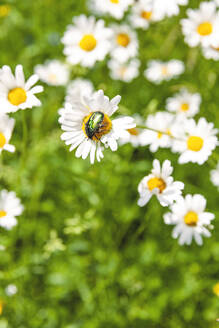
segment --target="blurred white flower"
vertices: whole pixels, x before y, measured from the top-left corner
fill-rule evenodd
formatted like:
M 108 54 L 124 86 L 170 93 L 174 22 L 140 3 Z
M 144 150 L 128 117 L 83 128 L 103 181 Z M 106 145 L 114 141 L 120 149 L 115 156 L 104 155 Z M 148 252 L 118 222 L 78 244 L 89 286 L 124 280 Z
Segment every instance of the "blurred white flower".
M 0 251 L 5 251 L 5 249 L 6 249 L 4 245 L 0 245 Z
M 138 147 L 140 144 L 140 137 L 144 130 L 140 129 L 136 127 L 134 128 L 128 129 L 128 134 L 122 138 L 120 138 L 119 143 L 122 145 L 127 143 L 131 143 L 133 147 Z M 141 116 L 137 114 L 134 114 L 133 117 L 137 125 L 143 125 L 143 120 Z
M 118 25 L 113 24 L 111 27 L 113 31 L 113 34 L 111 44 L 111 49 L 110 54 L 112 58 L 118 61 L 123 63 L 127 61 L 128 61 L 128 59 L 136 56 L 138 52 L 138 41 L 136 32 L 129 27 L 129 25 L 122 24 Z
M 123 18 L 125 12 L 132 3 L 133 5 L 134 0 L 90 0 L 90 9 L 96 11 L 97 13 L 104 14 L 108 14 L 116 18 L 116 19 L 120 19 Z
M 5 114 L 4 114 L 0 116 L 0 155 L 3 150 L 5 150 L 10 152 L 14 152 L 15 150 L 15 146 L 9 144 L 9 142 L 11 138 L 15 123 L 15 120 L 7 115 Z
M 10 284 L 5 288 L 5 292 L 7 296 L 12 296 L 16 294 L 18 290 L 17 289 L 16 285 L 12 284 Z
M 94 91 L 94 88 L 92 82 L 86 79 L 78 78 L 69 83 L 66 94 L 65 101 L 70 103 L 74 102 L 75 98 L 77 98 L 81 99 L 83 95 L 86 96 L 91 96 Z
M 198 113 L 199 111 L 201 101 L 201 97 L 199 93 L 195 93 L 195 94 L 190 93 L 185 89 L 181 89 L 179 93 L 175 94 L 174 96 L 167 99 L 167 102 L 166 107 L 168 111 L 176 113 L 186 117 L 191 117 Z
M 10 230 L 17 224 L 17 220 L 16 217 L 22 214 L 23 210 L 23 206 L 22 206 L 19 198 L 17 198 L 15 193 L 13 192 L 9 192 L 6 190 L 2 190 L 0 193 L 0 227 L 2 227 L 8 230 Z
M 129 117 L 123 117 L 112 120 L 110 118 L 117 110 L 121 97 L 117 96 L 110 100 L 104 94 L 102 90 L 100 90 L 91 96 L 84 96 L 82 100 L 76 99 L 74 103 L 66 103 L 65 108 L 59 120 L 61 127 L 65 132 L 62 134 L 61 139 L 65 141 L 66 145 L 71 145 L 70 151 L 77 148 L 75 155 L 84 159 L 90 154 L 90 162 L 93 164 L 96 157 L 99 162 L 103 156 L 101 144 L 106 147 L 110 147 L 112 151 L 116 151 L 118 146 L 116 141 L 121 137 L 123 137 L 129 133 L 125 130 L 136 127 L 133 118 Z
M 166 224 L 171 224 L 175 225 L 172 235 L 174 239 L 179 237 L 179 244 L 181 245 L 185 244 L 190 245 L 193 237 L 198 245 L 202 245 L 202 236 L 209 237 L 211 236 L 211 234 L 208 229 L 207 229 L 211 222 L 214 218 L 214 214 L 205 211 L 206 205 L 206 199 L 202 195 L 197 194 L 193 195 L 186 195 L 186 198 L 181 197 L 177 199 L 176 203 L 171 206 L 171 212 L 164 214 L 164 220 Z
M 112 31 L 108 28 L 104 27 L 104 20 L 95 20 L 95 16 L 87 17 L 85 15 L 81 15 L 77 17 L 73 17 L 73 25 L 69 25 L 61 41 L 64 45 L 64 53 L 67 57 L 67 59 L 70 63 L 74 65 L 79 64 L 86 67 L 92 67 L 96 61 L 102 61 L 110 50 L 110 43 L 109 39 L 112 35 Z
M 145 123 L 145 126 L 149 128 L 144 130 L 143 131 L 140 136 L 140 144 L 143 146 L 150 145 L 149 149 L 150 149 L 151 152 L 155 152 L 160 148 L 167 148 L 171 146 L 172 142 L 171 135 L 172 137 L 172 130 L 175 123 L 175 116 L 169 113 L 165 112 L 157 112 L 157 113 L 149 115 Z M 156 131 L 150 130 L 150 129 L 154 129 Z
M 218 46 L 214 46 L 204 47 L 202 48 L 203 56 L 207 59 L 212 59 L 216 61 L 218 61 L 219 59 L 219 41 L 217 45 Z
M 130 82 L 139 75 L 139 71 L 140 61 L 137 59 L 131 59 L 130 61 L 123 63 L 120 62 L 115 59 L 112 59 L 108 61 L 108 66 L 110 70 L 110 75 L 112 79 L 119 80 L 126 82 Z
M 35 68 L 35 73 L 39 76 L 40 80 L 48 84 L 49 85 L 55 86 L 66 85 L 68 81 L 69 77 L 69 70 L 66 64 L 63 63 L 58 60 L 48 60 L 42 65 L 37 65 Z
M 132 6 L 130 18 L 130 22 L 134 28 L 141 28 L 145 30 L 149 27 L 150 23 L 154 21 L 155 20 L 154 13 L 154 5 L 153 0 L 140 0 Z
M 219 130 L 215 129 L 213 123 L 208 123 L 205 118 L 200 118 L 197 124 L 193 119 L 185 120 L 183 124 L 179 125 L 175 132 L 175 136 L 178 138 L 173 140 L 172 150 L 175 152 L 180 152 L 181 154 L 178 161 L 181 164 L 189 162 L 197 163 L 201 165 L 206 161 L 216 147 L 217 145 L 217 139 L 216 135 Z
M 216 10 L 216 6 L 214 2 L 210 1 L 211 2 L 201 2 L 199 9 L 188 9 L 187 12 L 188 18 L 181 20 L 182 28 L 183 33 L 185 37 L 185 41 L 189 46 L 194 47 L 200 44 L 205 47 L 212 45 L 218 40 L 219 26 L 219 15 Z
M 43 86 L 38 86 L 32 87 L 39 79 L 37 75 L 32 75 L 25 83 L 25 79 L 22 65 L 17 65 L 15 69 L 15 77 L 12 73 L 10 67 L 5 65 L 0 71 L 0 93 L 1 113 L 8 113 L 15 112 L 20 109 L 32 108 L 34 106 L 40 106 L 41 104 L 40 100 L 34 95 L 43 91 Z
M 154 16 L 156 20 L 162 20 L 165 16 L 170 17 L 179 14 L 180 10 L 179 6 L 182 5 L 186 5 L 188 4 L 188 0 L 153 0 L 153 8 Z
M 219 187 L 219 162 L 218 160 L 217 167 L 215 169 L 210 171 L 210 177 L 211 181 L 213 184 L 214 185 L 217 187 Z
M 184 72 L 184 65 L 183 61 L 175 60 L 174 59 L 167 62 L 163 62 L 159 60 L 150 60 L 148 63 L 148 67 L 144 72 L 144 76 L 150 81 L 157 84 L 161 83 L 163 81 L 167 81 L 175 77 L 177 77 Z
M 140 197 L 138 201 L 138 205 L 142 207 L 142 206 L 146 205 L 152 196 L 155 195 L 162 206 L 167 206 L 172 204 L 181 194 L 184 187 L 183 183 L 178 181 L 174 181 L 171 175 L 173 171 L 173 166 L 172 168 L 171 163 L 168 159 L 164 161 L 162 167 L 161 166 L 159 161 L 156 158 L 153 162 L 153 168 L 151 174 L 150 174 L 142 179 L 138 186 L 138 190 Z

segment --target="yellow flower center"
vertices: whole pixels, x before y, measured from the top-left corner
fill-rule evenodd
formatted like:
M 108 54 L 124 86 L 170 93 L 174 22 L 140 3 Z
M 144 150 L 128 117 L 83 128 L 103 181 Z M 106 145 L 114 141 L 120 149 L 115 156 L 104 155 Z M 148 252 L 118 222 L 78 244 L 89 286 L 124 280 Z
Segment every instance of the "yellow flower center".
M 213 27 L 211 23 L 209 22 L 204 22 L 200 24 L 197 28 L 197 32 L 202 36 L 206 36 L 211 34 L 213 30 Z
M 4 134 L 0 132 L 0 148 L 3 148 L 6 143 L 6 139 L 4 135 L 2 135 Z
M 130 42 L 130 38 L 128 34 L 124 33 L 121 33 L 117 35 L 117 42 L 120 46 L 125 47 L 127 47 Z
M 180 110 L 185 112 L 189 110 L 189 104 L 187 103 L 182 103 L 180 109 Z
M 150 11 L 142 11 L 141 13 L 141 17 L 144 19 L 149 20 L 151 18 L 152 12 Z
M 119 2 L 119 0 L 110 0 L 110 2 L 114 4 L 118 4 Z
M 86 137 L 95 141 L 100 141 L 101 137 L 109 133 L 112 127 L 112 123 L 109 117 L 105 114 L 99 111 L 95 112 L 92 112 L 87 116 L 84 119 L 82 125 L 82 129 Z
M 191 227 L 195 227 L 197 224 L 198 220 L 198 216 L 195 212 L 191 211 L 190 211 L 184 216 L 184 220 L 185 224 L 186 224 Z
M 213 288 L 213 291 L 216 296 L 219 296 L 219 282 L 215 284 Z
M 25 102 L 27 98 L 26 92 L 23 88 L 17 87 L 9 91 L 8 95 L 8 99 L 11 104 L 17 106 Z
M 195 136 L 190 136 L 187 140 L 187 148 L 192 151 L 196 151 L 196 152 L 201 150 L 203 146 L 204 142 L 204 141 L 201 137 Z
M 148 187 L 148 188 L 151 192 L 154 188 L 158 188 L 161 194 L 162 192 L 166 187 L 166 184 L 163 179 L 155 177 L 150 179 L 149 179 L 147 183 Z
M 50 75 L 49 73 L 48 80 L 53 83 L 57 82 L 57 75 L 53 73 L 51 73 Z
M 135 136 L 139 135 L 139 131 L 135 128 L 132 128 L 127 130 L 130 134 Z
M 9 14 L 10 10 L 10 6 L 8 5 L 0 5 L 0 17 L 5 17 Z
M 80 48 L 84 50 L 85 51 L 89 52 L 93 50 L 93 48 L 94 50 L 97 44 L 97 41 L 93 35 L 91 34 L 87 34 L 83 36 L 79 43 Z
M 3 310 L 3 304 L 1 300 L 0 302 L 0 316 L 2 314 Z
M 157 134 L 157 138 L 160 139 L 163 135 L 163 133 L 159 132 Z
M 163 66 L 161 70 L 163 76 L 164 74 L 164 76 L 168 75 L 168 70 L 166 66 Z
M 0 218 L 5 217 L 7 214 L 4 210 L 0 210 Z

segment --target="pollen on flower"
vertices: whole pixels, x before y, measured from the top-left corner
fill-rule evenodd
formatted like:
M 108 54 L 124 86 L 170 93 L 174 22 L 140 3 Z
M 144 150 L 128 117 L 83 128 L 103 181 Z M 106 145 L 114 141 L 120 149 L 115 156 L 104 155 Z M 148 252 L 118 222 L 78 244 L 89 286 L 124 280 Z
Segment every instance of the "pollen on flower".
M 190 136 L 187 140 L 187 148 L 192 151 L 196 151 L 196 152 L 201 150 L 203 146 L 204 142 L 204 141 L 201 137 L 195 136 Z
M 135 136 L 139 135 L 139 131 L 135 128 L 132 128 L 127 130 L 130 134 Z
M 97 41 L 93 35 L 91 34 L 87 34 L 83 36 L 79 43 L 80 48 L 84 50 L 85 51 L 89 52 L 93 50 L 93 48 L 94 50 L 97 44 Z
M 213 291 L 215 295 L 219 297 L 219 282 L 217 283 L 213 286 Z
M 119 2 L 119 0 L 110 0 L 110 2 L 114 4 L 118 4 Z
M 151 178 L 150 178 L 147 183 L 148 187 L 148 188 L 151 192 L 154 188 L 158 188 L 160 193 L 162 193 L 165 188 L 166 188 L 166 184 L 163 179 L 155 177 Z
M 206 36 L 211 34 L 213 30 L 213 27 L 211 23 L 209 22 L 204 22 L 200 24 L 197 28 L 197 32 L 202 36 Z
M 0 218 L 5 217 L 7 214 L 4 210 L 0 210 Z
M 27 98 L 26 92 L 23 88 L 17 87 L 9 91 L 8 95 L 8 99 L 11 104 L 15 106 L 17 106 L 25 102 Z
M 109 117 L 105 114 L 99 111 L 95 112 L 92 112 L 87 116 L 84 119 L 82 125 L 82 129 L 86 137 L 95 141 L 100 141 L 101 137 L 109 133 L 112 127 L 112 123 Z
M 149 20 L 151 18 L 152 12 L 150 11 L 142 11 L 141 13 L 141 17 L 144 19 Z
M 127 47 L 130 42 L 130 38 L 128 34 L 124 33 L 121 33 L 117 35 L 117 42 L 120 46 L 125 47 Z
M 189 104 L 187 103 L 182 103 L 180 109 L 180 110 L 185 112 L 189 110 Z
M 0 148 L 3 148 L 6 143 L 6 139 L 4 135 L 2 135 L 4 134 L 0 132 Z
M 195 227 L 197 224 L 198 220 L 198 216 L 195 212 L 191 211 L 190 211 L 184 216 L 184 220 L 185 224 L 186 224 L 191 227 Z

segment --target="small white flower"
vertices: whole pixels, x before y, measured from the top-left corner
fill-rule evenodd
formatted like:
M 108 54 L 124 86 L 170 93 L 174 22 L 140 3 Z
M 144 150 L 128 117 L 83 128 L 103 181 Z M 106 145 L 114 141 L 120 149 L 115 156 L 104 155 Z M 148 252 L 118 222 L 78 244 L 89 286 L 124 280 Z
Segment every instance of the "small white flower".
M 128 134 L 122 138 L 120 140 L 120 144 L 122 145 L 127 143 L 131 143 L 133 147 L 138 147 L 140 144 L 140 140 L 142 132 L 142 131 L 143 130 L 136 127 L 134 128 L 128 129 Z M 137 125 L 141 125 L 143 124 L 143 120 L 141 116 L 137 114 L 134 114 L 133 117 Z
M 70 82 L 67 88 L 67 92 L 65 100 L 66 102 L 70 102 L 70 103 L 74 102 L 74 101 L 77 96 L 80 100 L 82 96 L 90 96 L 94 92 L 94 88 L 92 82 L 88 80 L 80 78 L 78 78 Z
M 37 65 L 35 68 L 35 73 L 39 76 L 40 80 L 48 84 L 49 85 L 55 86 L 66 85 L 69 79 L 69 71 L 67 65 L 63 63 L 58 60 L 48 60 L 50 61 L 46 61 L 43 65 Z
M 213 184 L 214 185 L 217 187 L 219 187 L 219 162 L 218 160 L 217 167 L 215 169 L 210 171 L 210 177 L 211 181 Z
M 208 123 L 205 118 L 200 118 L 197 124 L 193 119 L 185 120 L 183 124 L 180 125 L 175 133 L 176 139 L 174 139 L 172 149 L 175 152 L 180 152 L 181 154 L 178 161 L 181 164 L 189 162 L 197 163 L 201 165 L 206 161 L 216 147 L 217 143 L 217 139 L 216 135 L 219 130 L 215 129 L 213 123 Z
M 1 110 L 0 108 L 1 113 L 8 113 L 15 112 L 20 109 L 32 108 L 34 106 L 40 106 L 41 104 L 40 100 L 34 95 L 43 91 L 43 86 L 38 86 L 32 87 L 39 79 L 37 75 L 32 75 L 25 83 L 25 79 L 22 65 L 17 65 L 15 71 L 15 76 L 13 75 L 9 66 L 3 66 L 0 73 L 0 96 Z
M 12 296 L 16 294 L 18 290 L 16 286 L 17 285 L 11 284 L 10 284 L 5 288 L 5 292 L 7 296 Z
M 138 41 L 137 37 L 136 32 L 131 29 L 128 25 L 112 25 L 111 27 L 113 31 L 112 44 L 111 52 L 110 53 L 113 59 L 123 63 L 127 61 L 128 61 L 128 59 L 136 56 L 138 52 Z
M 74 65 L 79 64 L 86 67 L 92 67 L 96 61 L 102 61 L 105 57 L 109 51 L 111 46 L 109 39 L 112 35 L 112 31 L 108 28 L 104 28 L 104 20 L 98 20 L 97 22 L 93 16 L 87 18 L 85 15 L 81 15 L 73 18 L 74 25 L 69 25 L 62 39 L 62 43 L 64 44 L 64 53 L 67 57 L 67 59 L 70 63 Z
M 3 150 L 5 150 L 10 152 L 14 152 L 15 151 L 15 147 L 9 143 L 14 127 L 15 124 L 15 120 L 12 118 L 8 118 L 10 117 L 5 114 L 4 114 L 0 116 L 0 155 Z
M 6 249 L 7 248 L 3 245 L 0 245 L 0 251 L 5 251 Z
M 168 111 L 176 113 L 186 117 L 191 117 L 198 113 L 201 101 L 201 97 L 200 94 L 196 93 L 194 94 L 190 93 L 185 89 L 181 89 L 179 93 L 178 93 L 173 97 L 167 99 L 167 103 L 166 107 Z
M 167 62 L 163 62 L 159 60 L 153 60 L 149 61 L 148 66 L 148 67 L 144 72 L 145 77 L 150 81 L 157 84 L 161 83 L 163 81 L 167 81 L 175 77 L 177 77 L 184 72 L 184 65 L 182 61 L 176 60 L 175 61 L 174 59 Z
M 90 161 L 93 165 L 95 158 L 95 154 L 98 161 L 100 161 L 103 156 L 101 144 L 106 147 L 110 147 L 112 151 L 116 151 L 118 146 L 117 141 L 118 139 L 127 135 L 129 133 L 125 130 L 136 127 L 133 118 L 129 117 L 128 116 L 111 120 L 110 116 L 114 114 L 117 110 L 121 97 L 117 96 L 110 100 L 104 94 L 102 90 L 100 90 L 91 96 L 86 97 L 84 96 L 82 100 L 76 99 L 74 103 L 66 103 L 65 108 L 59 120 L 61 127 L 65 132 L 62 134 L 61 139 L 65 141 L 66 145 L 71 145 L 70 151 L 77 148 L 75 155 L 84 159 L 90 154 Z
M 184 187 L 183 183 L 178 181 L 174 181 L 171 175 L 173 171 L 173 166 L 172 168 L 171 163 L 168 159 L 164 161 L 162 167 L 161 166 L 159 161 L 156 158 L 153 162 L 153 168 L 151 174 L 150 174 L 142 179 L 138 186 L 138 190 L 140 197 L 138 201 L 138 205 L 142 207 L 142 206 L 146 205 L 152 196 L 155 195 L 162 206 L 167 206 L 172 204 L 181 194 Z
M 165 112 L 158 112 L 153 115 L 149 115 L 145 123 L 145 126 L 149 128 L 149 129 L 146 129 L 141 133 L 140 138 L 140 144 L 143 146 L 150 145 L 150 148 L 149 146 L 151 152 L 155 152 L 160 148 L 167 148 L 171 146 L 172 142 L 171 135 L 172 137 L 172 129 L 175 123 L 175 116 L 169 113 Z M 153 129 L 157 131 L 155 131 L 149 130 Z
M 132 11 L 130 17 L 130 23 L 136 28 L 141 28 L 145 30 L 149 27 L 150 23 L 154 21 L 155 20 L 154 13 L 154 7 L 153 0 L 139 0 L 136 4 L 132 6 Z
M 213 46 L 205 47 L 202 48 L 203 56 L 207 59 L 212 59 L 216 61 L 218 61 L 219 59 L 219 43 L 218 41 L 217 46 Z
M 128 8 L 133 2 L 133 0 L 91 0 L 90 8 L 97 12 L 101 14 L 109 14 L 117 19 L 119 19 L 123 18 L 125 12 Z
M 139 75 L 139 71 L 140 61 L 137 59 L 133 59 L 128 62 L 124 63 L 122 63 L 114 59 L 112 59 L 108 61 L 108 66 L 110 70 L 110 75 L 112 79 L 119 80 L 126 82 L 130 82 Z
M 170 17 L 179 14 L 180 10 L 179 6 L 182 5 L 186 5 L 188 4 L 188 0 L 153 0 L 153 9 L 156 20 L 162 20 L 165 16 Z
M 218 40 L 219 24 L 219 15 L 216 10 L 216 4 L 212 2 L 201 2 L 199 9 L 188 9 L 187 11 L 188 19 L 181 19 L 182 29 L 183 33 L 185 37 L 185 41 L 190 47 L 194 47 L 200 44 L 205 47 L 207 47 L 214 44 L 215 40 Z
M 9 192 L 6 190 L 2 190 L 0 193 L 0 227 L 2 227 L 8 230 L 10 230 L 17 224 L 17 220 L 16 217 L 22 214 L 23 210 L 23 207 L 20 202 L 20 199 L 15 196 L 17 195 L 13 192 Z
M 202 245 L 202 236 L 209 237 L 212 235 L 207 228 L 211 222 L 214 218 L 214 214 L 205 211 L 206 205 L 206 199 L 202 195 L 196 194 L 194 195 L 186 195 L 186 198 L 180 197 L 177 199 L 176 203 L 171 206 L 171 212 L 164 214 L 164 220 L 166 224 L 175 224 L 172 235 L 174 239 L 179 237 L 179 244 L 181 245 L 185 244 L 190 245 L 193 237 L 198 245 Z

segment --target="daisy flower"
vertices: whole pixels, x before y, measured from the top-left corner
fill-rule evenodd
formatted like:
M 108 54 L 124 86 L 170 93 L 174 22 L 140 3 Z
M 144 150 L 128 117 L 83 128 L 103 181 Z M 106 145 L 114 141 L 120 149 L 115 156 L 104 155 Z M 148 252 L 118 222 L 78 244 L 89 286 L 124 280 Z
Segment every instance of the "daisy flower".
M 157 112 L 157 113 L 153 115 L 149 115 L 145 123 L 146 129 L 141 133 L 140 138 L 140 144 L 143 146 L 150 145 L 149 149 L 150 149 L 151 152 L 155 152 L 160 148 L 167 148 L 171 146 L 172 142 L 171 135 L 172 137 L 172 129 L 175 122 L 175 118 L 172 114 L 165 112 Z M 156 131 L 149 130 L 152 129 Z
M 117 141 L 120 137 L 124 137 L 129 133 L 125 130 L 136 127 L 133 118 L 129 117 L 124 117 L 112 120 L 110 118 L 117 110 L 121 97 L 117 96 L 110 100 L 104 94 L 102 90 L 100 90 L 91 96 L 83 97 L 82 100 L 76 99 L 74 103 L 66 103 L 64 112 L 62 114 L 59 120 L 61 127 L 65 132 L 62 134 L 61 139 L 65 141 L 66 145 L 70 145 L 70 151 L 77 148 L 75 155 L 84 159 L 90 154 L 90 162 L 93 164 L 95 160 L 95 154 L 98 161 L 100 161 L 103 156 L 101 144 L 106 147 L 110 147 L 112 151 L 116 151 L 118 146 Z
M 200 118 L 197 124 L 193 119 L 186 120 L 182 125 L 178 127 L 177 132 L 175 130 L 176 135 L 178 139 L 174 139 L 172 149 L 175 152 L 180 152 L 181 154 L 178 161 L 181 164 L 189 162 L 197 163 L 201 165 L 206 161 L 216 147 L 217 145 L 217 139 L 216 134 L 219 132 L 214 127 L 213 123 L 208 123 L 205 118 Z
M 6 114 L 4 114 L 0 116 L 0 155 L 3 150 L 5 150 L 10 152 L 14 152 L 15 151 L 15 147 L 9 143 L 13 130 L 14 129 L 15 121 L 13 118 L 9 118 Z
M 70 63 L 74 65 L 79 64 L 86 67 L 91 67 L 98 61 L 102 61 L 110 50 L 110 43 L 109 39 L 112 35 L 112 31 L 108 28 L 104 28 L 104 20 L 98 20 L 97 22 L 93 16 L 87 18 L 84 14 L 77 17 L 73 17 L 73 21 L 74 25 L 69 25 L 61 41 L 64 45 L 64 53 L 67 57 L 67 59 Z
M 191 117 L 198 113 L 201 101 L 201 97 L 200 94 L 196 93 L 194 94 L 190 93 L 185 89 L 181 89 L 179 93 L 175 94 L 175 96 L 167 99 L 166 109 L 171 112 L 182 115 L 186 117 Z
M 196 194 L 194 195 L 186 195 L 186 198 L 180 197 L 177 199 L 176 203 L 171 206 L 171 212 L 164 214 L 164 220 L 166 224 L 171 224 L 175 225 L 172 235 L 174 239 L 179 237 L 179 244 L 181 245 L 185 244 L 190 245 L 193 237 L 198 245 L 202 245 L 202 236 L 209 237 L 212 235 L 207 228 L 211 222 L 214 218 L 214 214 L 205 211 L 206 205 L 206 199 L 202 195 Z
M 86 79 L 78 78 L 70 82 L 67 88 L 67 91 L 65 99 L 66 102 L 70 102 L 70 103 L 74 102 L 74 101 L 77 96 L 80 100 L 84 94 L 85 97 L 86 95 L 89 96 L 94 92 L 94 88 L 92 82 Z
M 17 195 L 13 192 L 9 192 L 6 190 L 2 190 L 0 193 L 0 227 L 2 227 L 8 230 L 10 230 L 17 224 L 17 220 L 16 217 L 22 214 L 23 210 L 23 207 L 20 202 L 20 199 L 15 196 Z
M 5 65 L 2 68 L 0 72 L 0 97 L 1 109 L 2 113 L 8 113 L 15 112 L 20 109 L 32 108 L 34 106 L 40 106 L 41 104 L 40 100 L 34 95 L 43 91 L 43 86 L 38 86 L 32 87 L 39 79 L 37 75 L 32 75 L 25 83 L 25 79 L 22 65 L 17 65 L 15 69 L 15 77 L 12 73 L 10 67 Z
M 177 77 L 184 72 L 184 65 L 183 61 L 175 60 L 174 59 L 167 62 L 163 62 L 159 60 L 150 60 L 148 64 L 148 68 L 144 71 L 144 76 L 150 81 L 157 84 L 161 83 L 163 81 L 167 81 L 175 77 Z
M 204 47 L 202 49 L 203 56 L 207 59 L 212 59 L 216 61 L 218 61 L 219 59 L 219 43 L 218 41 L 217 45 L 214 46 Z
M 136 33 L 127 25 L 122 24 L 124 25 L 113 25 L 111 26 L 114 33 L 113 34 L 112 40 L 111 57 L 120 62 L 124 62 L 128 61 L 129 58 L 134 57 L 137 55 L 138 49 L 138 41 Z
M 168 159 L 164 161 L 162 167 L 161 166 L 159 161 L 156 158 L 153 162 L 153 168 L 150 174 L 142 179 L 138 186 L 138 190 L 140 197 L 138 201 L 138 205 L 142 207 L 142 206 L 146 205 L 152 196 L 155 195 L 162 206 L 167 206 L 172 204 L 181 194 L 184 187 L 183 183 L 178 181 L 174 181 L 171 175 L 173 171 L 173 166 L 172 168 L 171 163 Z
M 134 128 L 128 129 L 128 134 L 122 138 L 120 140 L 120 144 L 122 145 L 127 143 L 131 143 L 133 147 L 138 147 L 140 144 L 140 137 L 142 133 L 142 129 L 136 127 Z M 134 114 L 133 117 L 137 125 L 141 125 L 143 124 L 143 120 L 141 116 L 137 114 Z
M 218 40 L 219 22 L 219 15 L 216 10 L 216 4 L 212 2 L 201 2 L 199 9 L 188 9 L 187 11 L 188 19 L 181 19 L 182 29 L 183 33 L 185 37 L 185 41 L 190 47 L 194 47 L 200 44 L 205 47 L 207 47 L 214 44 L 216 38 Z
M 9 284 L 5 289 L 5 291 L 6 295 L 10 297 L 11 296 L 15 295 L 16 294 L 18 290 L 16 286 L 17 285 L 11 284 Z
M 139 75 L 139 71 L 140 61 L 137 59 L 133 59 L 128 62 L 122 63 L 114 59 L 110 59 L 112 60 L 108 61 L 108 66 L 110 70 L 110 75 L 112 79 L 119 80 L 126 82 L 130 82 Z
M 182 5 L 186 5 L 188 4 L 188 0 L 153 0 L 153 9 L 156 20 L 162 20 L 165 16 L 170 17 L 179 14 L 180 10 L 179 6 Z
M 58 60 L 48 60 L 50 61 L 46 61 L 43 65 L 37 65 L 35 68 L 35 73 L 39 76 L 40 80 L 48 84 L 48 85 L 57 86 L 66 85 L 69 79 L 69 71 L 67 65 L 66 65 Z
M 92 0 L 90 6 L 91 9 L 102 14 L 109 14 L 115 18 L 118 19 L 122 19 L 124 15 L 125 12 L 131 4 L 135 1 L 131 0 Z
M 219 188 L 219 161 L 218 161 L 216 169 L 210 171 L 210 177 L 211 181 L 213 184 L 214 185 Z
M 153 1 L 151 0 L 139 0 L 132 8 L 132 9 L 130 17 L 130 23 L 136 28 L 141 28 L 145 30 L 149 28 L 150 23 L 154 21 L 155 19 L 154 14 L 154 10 Z

